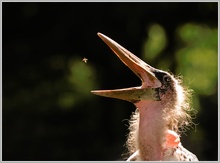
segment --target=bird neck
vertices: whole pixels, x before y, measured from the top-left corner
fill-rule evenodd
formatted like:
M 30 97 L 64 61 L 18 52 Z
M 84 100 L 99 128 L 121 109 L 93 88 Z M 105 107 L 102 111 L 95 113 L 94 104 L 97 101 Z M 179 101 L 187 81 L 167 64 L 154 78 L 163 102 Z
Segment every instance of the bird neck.
M 139 123 L 138 143 L 139 147 L 141 160 L 146 160 L 155 161 L 162 160 L 163 158 L 163 147 L 166 140 L 166 138 L 165 134 L 167 129 L 165 119 L 163 118 L 164 114 L 163 109 L 164 111 L 164 106 L 161 102 L 149 101 L 141 101 L 137 103 L 136 104 L 136 105 L 139 110 L 139 111 L 140 116 Z

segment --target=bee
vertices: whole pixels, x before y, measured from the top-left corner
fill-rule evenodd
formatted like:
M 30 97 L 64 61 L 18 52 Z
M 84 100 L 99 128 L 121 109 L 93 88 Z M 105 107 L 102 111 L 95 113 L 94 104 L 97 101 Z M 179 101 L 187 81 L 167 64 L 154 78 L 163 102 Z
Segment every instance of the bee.
M 88 59 L 84 57 L 82 60 L 84 63 L 87 63 Z

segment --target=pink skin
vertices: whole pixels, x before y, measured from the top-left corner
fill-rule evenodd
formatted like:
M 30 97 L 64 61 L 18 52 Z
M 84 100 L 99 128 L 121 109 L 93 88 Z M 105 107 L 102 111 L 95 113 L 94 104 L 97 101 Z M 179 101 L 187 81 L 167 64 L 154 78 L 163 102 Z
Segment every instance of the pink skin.
M 139 128 L 139 141 L 140 155 L 142 160 L 150 160 L 154 161 L 159 160 L 163 160 L 163 155 L 164 151 L 168 148 L 173 148 L 177 147 L 180 142 L 179 136 L 174 131 L 168 130 L 166 128 L 164 120 L 162 116 L 163 116 L 163 112 L 164 106 L 160 100 L 159 102 L 153 101 L 141 101 L 135 104 L 136 106 L 139 110 L 140 115 Z
M 162 160 L 163 156 L 163 147 L 162 149 L 163 141 L 163 136 L 161 135 L 164 135 L 165 131 L 162 131 L 165 129 L 164 124 L 165 123 L 158 123 L 163 120 L 162 115 L 163 110 L 161 108 L 163 107 L 160 102 L 150 101 L 141 101 L 137 103 L 136 104 L 137 108 L 139 108 L 140 117 L 139 128 L 139 145 L 140 151 L 145 153 L 140 153 L 141 156 L 143 160 Z
M 150 160 L 154 161 L 159 160 L 163 160 L 163 154 L 165 149 L 168 148 L 174 148 L 179 142 L 178 136 L 174 131 L 168 130 L 165 119 L 163 118 L 164 114 L 163 110 L 168 106 L 170 100 L 169 96 L 173 93 L 170 89 L 166 94 L 160 95 L 161 101 L 147 100 L 143 100 L 136 103 L 135 102 L 135 106 L 139 109 L 140 118 L 139 123 L 139 141 L 140 155 L 142 160 Z M 154 87 L 151 85 L 147 83 L 149 82 L 143 82 L 142 84 L 142 88 L 147 87 Z
M 174 148 L 178 146 L 180 142 L 180 140 L 179 135 L 175 132 L 171 130 L 167 130 L 166 135 L 166 147 L 169 148 Z

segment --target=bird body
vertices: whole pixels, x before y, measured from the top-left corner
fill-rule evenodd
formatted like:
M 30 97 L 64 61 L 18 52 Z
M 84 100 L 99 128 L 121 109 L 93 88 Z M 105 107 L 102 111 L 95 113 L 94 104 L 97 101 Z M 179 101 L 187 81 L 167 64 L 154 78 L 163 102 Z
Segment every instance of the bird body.
M 171 148 L 166 150 L 163 154 L 164 154 L 162 161 L 191 161 L 195 162 L 193 161 L 198 161 L 198 158 L 192 153 L 186 149 L 180 144 L 179 144 L 177 148 L 175 148 L 171 149 Z M 141 159 L 140 154 L 138 149 L 137 151 L 130 156 L 126 161 L 140 161 Z
M 188 98 L 189 91 L 181 86 L 181 82 L 168 72 L 156 69 L 147 64 L 139 58 L 117 43 L 108 37 L 98 32 L 98 36 L 108 45 L 124 64 L 130 68 L 142 81 L 142 85 L 138 87 L 127 88 L 111 90 L 104 90 L 92 91 L 92 93 L 103 96 L 121 99 L 134 103 L 137 109 L 130 120 L 129 133 L 127 143 L 128 150 L 131 155 L 126 161 L 131 161 L 135 160 L 140 161 L 198 161 L 197 157 L 182 146 L 179 135 L 177 133 L 179 130 L 190 123 L 191 119 L 190 115 L 188 113 L 190 109 Z
M 167 130 L 166 137 L 166 144 L 162 153 L 162 159 L 160 160 L 167 161 L 198 161 L 198 158 L 192 153 L 183 147 L 180 141 L 179 135 L 173 131 L 171 130 Z M 141 150 L 138 150 L 132 154 L 126 161 L 136 161 L 141 160 L 140 151 Z

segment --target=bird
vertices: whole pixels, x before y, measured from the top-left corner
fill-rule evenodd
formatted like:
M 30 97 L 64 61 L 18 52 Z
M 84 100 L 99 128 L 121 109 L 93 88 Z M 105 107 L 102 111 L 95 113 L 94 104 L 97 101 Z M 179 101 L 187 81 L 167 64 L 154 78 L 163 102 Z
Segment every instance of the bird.
M 93 90 L 92 93 L 101 96 L 115 98 L 128 101 L 132 103 L 136 106 L 136 109 L 131 116 L 129 123 L 129 132 L 126 144 L 129 152 L 129 156 L 126 161 L 199 161 L 196 155 L 184 148 L 180 140 L 180 134 L 186 130 L 183 130 L 193 122 L 190 114 L 193 109 L 190 106 L 190 99 L 191 91 L 187 88 L 183 86 L 181 78 L 175 77 L 172 73 L 154 68 L 142 60 L 122 46 L 107 36 L 99 32 L 96 34 L 104 41 L 123 63 L 135 73 L 140 79 L 142 83 L 141 86 L 127 88 L 108 90 Z

